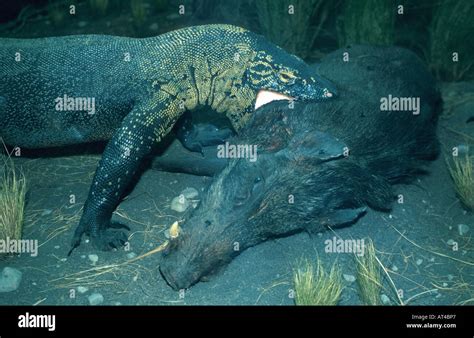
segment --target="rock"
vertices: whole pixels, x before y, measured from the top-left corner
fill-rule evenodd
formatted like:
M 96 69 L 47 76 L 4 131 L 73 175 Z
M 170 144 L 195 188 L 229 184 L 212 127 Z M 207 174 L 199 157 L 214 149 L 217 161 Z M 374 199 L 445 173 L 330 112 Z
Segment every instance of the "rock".
M 442 284 L 443 287 L 447 287 L 448 285 L 448 283 L 444 282 Z
M 199 192 L 194 188 L 190 187 L 186 187 L 181 193 L 182 196 L 183 194 L 185 198 L 190 199 L 195 199 L 199 196 Z
M 452 239 L 449 239 L 446 243 L 451 246 L 455 245 L 456 242 Z
M 182 194 L 172 199 L 174 200 L 171 201 L 171 209 L 180 213 L 186 211 L 186 210 L 190 205 L 188 199 Z
M 5 267 L 2 271 L 2 272 L 0 276 L 0 293 L 9 292 L 17 290 L 20 284 L 22 277 L 22 272 L 16 269 L 9 267 Z
M 87 292 L 89 289 L 88 287 L 80 286 L 79 285 L 76 289 L 79 293 L 83 294 Z
M 46 216 L 51 214 L 52 212 L 52 210 L 50 209 L 45 209 L 41 214 L 41 216 Z
M 94 265 L 98 262 L 99 258 L 98 255 L 94 254 L 90 254 L 89 253 L 88 258 L 92 263 Z
M 79 256 L 82 258 L 80 259 L 85 259 L 87 257 L 84 255 Z
M 469 145 L 465 144 L 460 144 L 456 146 L 458 151 L 458 156 L 468 156 L 469 154 Z
M 137 255 L 137 254 L 133 252 L 129 252 L 131 253 L 127 253 L 126 258 L 130 260 L 138 256 Z
M 422 264 L 423 263 L 423 259 L 419 258 L 421 259 L 417 259 L 416 261 L 416 265 L 418 265 L 418 266 Z
M 464 224 L 458 224 L 457 226 L 459 235 L 462 236 L 463 236 L 468 233 L 470 229 L 468 225 Z
M 356 279 L 357 278 L 353 275 L 349 274 L 343 274 L 343 277 L 346 281 L 351 283 L 355 281 Z
M 99 305 L 104 302 L 104 297 L 99 293 L 94 293 L 88 296 L 88 298 L 89 304 L 94 306 L 95 305 Z
M 397 272 L 398 271 L 398 267 L 395 265 L 394 264 L 391 268 L 392 271 Z
M 383 294 L 381 294 L 381 300 L 382 304 L 387 305 L 391 304 L 390 303 L 390 299 L 387 295 Z

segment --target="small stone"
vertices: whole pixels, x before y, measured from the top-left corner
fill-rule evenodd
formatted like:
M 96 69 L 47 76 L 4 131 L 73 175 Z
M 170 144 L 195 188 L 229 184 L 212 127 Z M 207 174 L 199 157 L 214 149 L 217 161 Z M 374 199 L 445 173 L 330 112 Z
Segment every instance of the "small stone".
M 123 304 L 121 302 L 117 301 L 116 301 L 112 303 L 114 306 L 120 306 Z
M 356 280 L 355 276 L 354 276 L 350 274 L 343 274 L 343 278 L 348 282 L 352 283 L 353 282 Z
M 395 265 L 394 264 L 391 268 L 392 271 L 397 272 L 398 271 L 398 267 Z
M 469 145 L 465 144 L 460 144 L 456 146 L 458 151 L 458 156 L 460 155 L 465 156 L 469 155 Z
M 80 286 L 79 287 L 78 285 L 77 290 L 80 294 L 82 294 L 86 293 L 89 289 L 88 287 Z
M 60 261 L 62 262 L 66 262 L 67 260 L 67 258 L 61 258 Z
M 80 255 L 81 259 L 85 259 L 86 257 L 86 255 L 81 255 L 81 257 Z
M 87 239 L 86 238 L 85 243 L 89 243 L 90 241 L 91 240 Z
M 99 258 L 98 255 L 94 254 L 90 254 L 89 253 L 88 258 L 92 263 L 94 265 L 98 262 Z
M 185 198 L 190 199 L 194 199 L 198 197 L 199 196 L 199 192 L 194 188 L 190 187 L 186 187 L 181 193 Z
M 418 266 L 422 264 L 423 263 L 423 259 L 420 258 L 416 260 L 416 265 L 418 265 Z
M 449 281 L 452 281 L 454 278 L 455 277 L 451 274 L 448 274 L 447 277 Z
M 455 245 L 456 242 L 452 239 L 449 239 L 447 242 L 447 244 L 451 246 Z
M 138 255 L 136 253 L 132 252 L 128 253 L 127 253 L 126 257 L 128 258 L 126 259 L 130 259 L 129 260 L 134 258 Z
M 470 229 L 468 225 L 464 224 L 458 224 L 457 226 L 459 235 L 462 236 L 463 236 L 468 233 Z
M 60 249 L 60 246 L 59 245 L 55 245 L 54 248 L 55 249 Z
M 381 294 L 381 300 L 382 304 L 387 305 L 391 304 L 390 303 L 390 299 L 387 295 L 383 294 Z
M 433 258 L 432 256 L 429 260 L 430 262 L 434 262 L 435 260 L 434 256 Z
M 149 27 L 149 29 L 153 31 L 157 31 L 159 28 L 158 24 L 156 23 L 152 23 Z
M 448 285 L 448 283 L 444 282 L 442 284 L 443 287 L 447 287 Z
M 180 213 L 186 211 L 186 210 L 190 205 L 189 201 L 188 200 L 184 195 L 180 195 L 176 197 L 171 201 L 171 209 Z
M 2 271 L 1 275 L 0 276 L 0 293 L 5 292 L 9 292 L 17 290 L 20 284 L 22 277 L 22 272 L 16 269 L 9 267 L 5 267 Z
M 34 286 L 37 286 L 37 283 L 36 282 L 32 282 L 33 287 Z
M 52 212 L 52 210 L 50 209 L 45 209 L 41 214 L 41 216 L 46 216 L 51 214 Z
M 94 293 L 88 296 L 88 298 L 89 304 L 94 306 L 95 305 L 99 305 L 104 302 L 104 297 L 99 293 Z
M 89 24 L 85 21 L 79 21 L 78 23 L 78 27 L 83 28 Z

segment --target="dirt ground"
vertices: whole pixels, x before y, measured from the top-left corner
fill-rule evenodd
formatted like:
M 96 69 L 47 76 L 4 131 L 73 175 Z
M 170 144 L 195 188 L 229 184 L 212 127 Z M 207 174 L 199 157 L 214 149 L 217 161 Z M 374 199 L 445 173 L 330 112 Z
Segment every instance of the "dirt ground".
M 445 161 L 447 151 L 458 144 L 473 144 L 474 125 L 465 123 L 474 110 L 474 83 L 443 84 L 443 96 L 446 102 L 438 133 L 444 152 L 438 159 L 429 165 L 429 174 L 421 177 L 414 184 L 397 186 L 396 191 L 404 197 L 404 204 L 394 204 L 391 213 L 371 211 L 352 227 L 312 235 L 303 233 L 286 238 L 271 240 L 245 251 L 208 282 L 201 282 L 182 293 L 173 291 L 162 278 L 158 271 L 160 253 L 130 262 L 130 257 L 148 252 L 165 241 L 165 231 L 175 220 L 182 219 L 184 215 L 170 209 L 170 201 L 186 187 L 195 187 L 200 193 L 212 178 L 150 170 L 145 171 L 132 191 L 115 212 L 114 219 L 130 226 L 130 247 L 113 252 L 96 252 L 89 243 L 84 243 L 68 258 L 67 254 L 74 229 L 78 222 L 100 154 L 85 154 L 63 157 L 15 158 L 15 163 L 24 169 L 28 182 L 25 229 L 23 239 L 38 239 L 40 244 L 38 257 L 32 257 L 25 254 L 0 260 L 0 267 L 11 266 L 24 273 L 20 287 L 14 292 L 0 294 L 0 304 L 33 304 L 82 305 L 89 304 L 88 296 L 100 292 L 106 305 L 149 304 L 226 304 L 290 305 L 295 303 L 291 296 L 293 272 L 299 259 L 306 258 L 314 262 L 318 256 L 327 268 L 336 262 L 345 276 L 341 304 L 360 304 L 356 282 L 350 280 L 356 274 L 353 254 L 324 253 L 324 240 L 334 238 L 369 238 L 373 240 L 379 258 L 386 268 L 383 292 L 386 304 L 433 305 L 474 304 L 474 249 L 473 244 L 474 218 L 472 214 L 464 210 L 456 197 Z M 471 229 L 462 237 L 458 232 L 457 224 L 466 224 Z M 89 257 L 92 253 L 98 256 L 98 261 L 94 264 Z M 459 244 L 456 252 L 453 241 Z
M 474 115 L 474 83 L 455 83 L 442 86 L 446 107 L 440 120 L 439 137 L 445 153 L 429 165 L 429 174 L 421 177 L 412 185 L 396 186 L 396 191 L 404 197 L 404 204 L 394 204 L 391 213 L 382 213 L 371 210 L 352 227 L 311 235 L 304 233 L 263 243 L 245 251 L 208 282 L 200 282 L 183 293 L 173 291 L 162 278 L 158 271 L 160 253 L 130 262 L 130 257 L 137 257 L 157 247 L 165 241 L 165 230 L 184 215 L 170 209 L 170 201 L 188 186 L 201 191 L 212 179 L 197 176 L 148 170 L 141 176 L 136 186 L 115 212 L 114 219 L 130 226 L 130 247 L 113 252 L 98 252 L 88 243 L 83 243 L 71 256 L 67 257 L 73 232 L 79 220 L 100 153 L 58 157 L 14 158 L 15 164 L 24 169 L 28 182 L 28 191 L 23 239 L 38 239 L 40 245 L 38 257 L 32 257 L 24 254 L 0 260 L 0 270 L 5 266 L 16 268 L 24 274 L 21 283 L 16 291 L 0 294 L 0 304 L 15 305 L 87 305 L 92 294 L 101 293 L 104 305 L 243 304 L 269 305 L 274 304 L 292 305 L 293 272 L 298 262 L 304 257 L 314 262 L 318 256 L 327 268 L 336 262 L 346 276 L 340 305 L 361 304 L 356 283 L 349 278 L 356 275 L 353 255 L 324 253 L 324 240 L 334 238 L 372 238 L 377 250 L 377 255 L 386 268 L 383 293 L 387 304 L 432 305 L 457 304 L 474 305 L 474 216 L 463 209 L 455 194 L 444 157 L 452 147 L 461 144 L 469 144 L 474 148 L 474 123 L 465 124 L 466 119 Z M 10 32 L 2 32 L 2 36 L 27 37 L 96 33 L 132 36 L 134 29 L 130 13 L 123 13 L 115 18 L 90 16 L 83 5 L 74 18 L 55 22 L 47 12 L 37 20 Z M 189 24 L 163 13 L 163 23 L 157 24 L 150 18 L 144 25 L 148 30 L 142 35 L 154 35 Z M 471 229 L 461 237 L 458 232 L 457 224 L 465 224 Z M 92 253 L 99 258 L 94 264 L 89 257 Z M 457 252 L 449 243 L 457 242 Z

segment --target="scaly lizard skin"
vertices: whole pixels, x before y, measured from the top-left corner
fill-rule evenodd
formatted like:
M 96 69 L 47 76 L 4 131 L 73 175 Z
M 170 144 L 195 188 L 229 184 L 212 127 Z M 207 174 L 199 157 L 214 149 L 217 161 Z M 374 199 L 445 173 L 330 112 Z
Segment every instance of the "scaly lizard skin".
M 94 246 L 102 250 L 109 250 L 123 245 L 127 239 L 125 232 L 108 230 L 118 226 L 110 223 L 112 214 L 136 171 L 140 162 L 170 130 L 184 111 L 204 105 L 228 116 L 236 132 L 244 125 L 254 109 L 257 93 L 263 89 L 283 94 L 299 100 L 322 100 L 333 96 L 335 90 L 325 80 L 318 78 L 302 60 L 267 41 L 263 37 L 238 27 L 226 25 L 205 25 L 181 29 L 157 37 L 141 39 L 95 35 L 58 37 L 26 40 L 0 39 L 0 135 L 8 145 L 30 148 L 39 148 L 69 145 L 102 140 L 109 140 L 94 176 L 81 220 L 76 230 L 72 243 L 73 248 L 79 245 L 83 233 L 89 235 Z M 80 105 L 59 107 L 57 99 L 65 96 L 72 98 L 95 98 L 95 110 L 85 110 Z

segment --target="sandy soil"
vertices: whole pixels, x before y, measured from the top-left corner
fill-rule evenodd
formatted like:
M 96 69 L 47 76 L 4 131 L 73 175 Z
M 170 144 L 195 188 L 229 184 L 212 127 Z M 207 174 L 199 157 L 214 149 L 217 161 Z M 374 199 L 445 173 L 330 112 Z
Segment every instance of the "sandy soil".
M 24 238 L 40 240 L 39 256 L 35 257 L 25 255 L 7 258 L 0 262 L 0 266 L 11 266 L 23 272 L 23 279 L 18 290 L 0 295 L 0 304 L 47 304 L 78 305 L 89 304 L 87 297 L 94 293 L 101 293 L 106 304 L 294 304 L 291 294 L 293 270 L 301 257 L 314 260 L 319 257 L 327 267 L 336 262 L 344 274 L 356 276 L 353 254 L 324 253 L 324 240 L 334 238 L 371 238 L 392 282 L 385 274 L 383 292 L 389 299 L 388 304 L 406 303 L 411 304 L 474 304 L 474 250 L 473 246 L 474 216 L 464 210 L 456 197 L 443 155 L 429 165 L 429 175 L 421 176 L 414 184 L 395 187 L 397 192 L 404 195 L 404 204 L 394 204 L 391 213 L 370 211 L 355 225 L 340 230 L 312 235 L 303 233 L 286 238 L 270 241 L 249 249 L 236 258 L 230 265 L 208 282 L 199 283 L 183 293 L 173 291 L 159 275 L 160 253 L 126 264 L 131 252 L 141 255 L 165 242 L 165 229 L 174 221 L 185 216 L 170 209 L 170 201 L 186 187 L 194 187 L 200 191 L 210 182 L 211 178 L 150 170 L 145 171 L 132 191 L 115 212 L 114 219 L 130 226 L 130 247 L 114 252 L 96 252 L 88 242 L 83 244 L 68 258 L 69 240 L 81 214 L 81 210 L 100 154 L 61 157 L 17 158 L 15 162 L 23 167 L 27 176 L 29 186 Z M 445 151 L 456 145 L 473 143 L 474 125 L 464 123 L 474 109 L 472 97 L 474 82 L 443 85 L 443 95 L 448 104 L 440 121 L 439 137 Z M 360 304 L 357 283 L 344 280 L 345 285 L 340 304 Z M 467 224 L 471 230 L 463 236 L 459 236 L 457 224 Z M 89 254 L 96 254 L 99 259 L 95 266 L 89 258 Z M 457 252 L 447 243 L 450 239 L 458 243 Z M 76 292 L 78 286 L 89 288 L 85 293 Z M 395 287 L 400 290 L 401 300 L 396 296 Z M 450 102 L 464 102 L 453 107 Z M 75 196 L 75 203 L 70 203 L 71 195 Z

